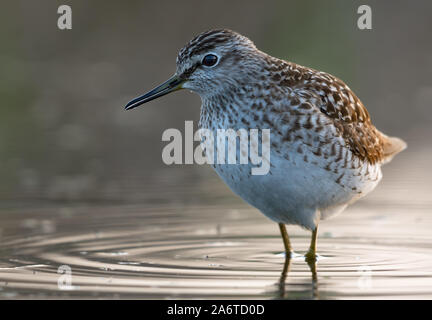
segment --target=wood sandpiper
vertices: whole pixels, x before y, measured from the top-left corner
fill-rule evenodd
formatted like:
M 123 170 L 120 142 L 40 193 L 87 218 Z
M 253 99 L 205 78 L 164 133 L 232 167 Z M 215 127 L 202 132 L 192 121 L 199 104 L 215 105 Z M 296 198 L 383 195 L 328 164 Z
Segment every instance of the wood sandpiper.
M 176 72 L 174 76 L 158 87 L 128 103 L 125 109 L 131 109 L 168 93 L 184 88 L 199 94 L 202 102 L 199 127 L 213 130 L 222 129 L 271 129 L 271 168 L 267 175 L 253 175 L 241 165 L 214 165 L 215 170 L 224 182 L 238 195 L 279 225 L 288 259 L 293 254 L 285 224 L 296 224 L 312 231 L 311 247 L 305 256 L 308 262 L 316 260 L 316 245 L 318 222 L 341 212 L 350 204 L 372 191 L 382 178 L 381 167 L 406 147 L 405 142 L 398 138 L 387 136 L 376 129 L 372 123 L 368 112 L 360 100 L 346 84 L 332 75 L 273 57 L 257 49 L 251 40 L 231 30 L 222 29 L 207 31 L 193 38 L 178 54 Z

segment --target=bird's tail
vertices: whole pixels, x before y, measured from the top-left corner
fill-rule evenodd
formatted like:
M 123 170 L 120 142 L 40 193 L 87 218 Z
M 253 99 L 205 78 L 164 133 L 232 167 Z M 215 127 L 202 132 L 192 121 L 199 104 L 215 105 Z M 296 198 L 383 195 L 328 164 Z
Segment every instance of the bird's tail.
M 395 155 L 406 149 L 407 145 L 402 139 L 395 137 L 389 137 L 383 134 L 382 133 L 383 143 L 383 147 L 384 157 L 382 163 L 384 164 L 390 162 Z

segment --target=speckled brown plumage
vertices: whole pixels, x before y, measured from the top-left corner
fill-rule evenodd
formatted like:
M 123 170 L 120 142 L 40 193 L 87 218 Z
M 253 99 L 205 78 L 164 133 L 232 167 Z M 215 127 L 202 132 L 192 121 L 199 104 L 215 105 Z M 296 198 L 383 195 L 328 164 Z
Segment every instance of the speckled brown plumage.
M 263 86 L 261 82 L 255 83 L 256 87 L 266 93 L 263 103 L 259 104 L 255 103 L 258 96 L 247 84 L 237 83 L 246 90 L 245 94 L 250 105 L 250 110 L 273 112 L 282 114 L 286 117 L 298 116 L 300 118 L 307 115 L 306 122 L 301 125 L 303 129 L 318 132 L 326 125 L 335 126 L 338 136 L 342 137 L 347 148 L 362 161 L 367 161 L 373 164 L 383 162 L 385 158 L 393 154 L 394 150 L 386 150 L 387 146 L 391 145 L 392 141 L 376 129 L 372 123 L 368 112 L 360 100 L 344 82 L 332 75 L 269 56 L 257 50 L 254 54 L 266 62 L 266 66 L 261 68 L 259 77 L 251 70 L 250 75 L 269 83 Z M 218 45 L 230 45 L 237 41 L 245 47 L 255 47 L 249 39 L 229 30 L 213 30 L 203 33 L 191 40 L 179 53 L 177 60 L 179 64 L 194 55 L 210 51 Z M 241 50 L 241 45 L 228 53 L 223 59 L 228 59 L 234 57 L 234 61 L 240 63 L 251 56 L 250 52 Z M 318 111 L 325 115 L 328 122 L 318 123 L 312 123 L 312 113 Z M 292 138 L 292 133 L 300 130 L 300 122 L 295 122 L 284 140 L 288 142 L 293 138 L 301 139 L 299 135 Z M 279 110 L 272 105 L 275 99 L 286 99 L 285 110 Z M 224 99 L 220 98 L 217 108 L 212 108 L 213 112 L 225 111 Z M 263 123 L 271 126 L 275 126 L 265 114 L 261 119 Z M 240 119 L 246 127 L 250 127 L 250 122 L 244 118 Z M 252 119 L 255 123 L 260 118 L 257 114 Z M 192 69 L 190 68 L 184 71 L 187 77 Z M 340 161 L 342 157 L 341 151 L 335 161 Z M 208 119 L 207 114 L 202 114 L 202 120 Z M 322 149 L 318 148 L 314 154 L 320 154 Z M 286 94 L 288 90 L 297 94 Z M 198 64 L 194 64 L 192 70 L 196 69 Z M 212 127 L 207 122 L 206 127 Z M 319 142 L 325 145 L 325 140 Z M 336 152 L 333 146 L 332 154 Z M 234 113 L 234 117 L 239 116 Z
M 215 170 L 226 184 L 243 199 L 280 224 L 296 224 L 315 231 L 319 221 L 341 212 L 345 207 L 373 190 L 381 179 L 381 166 L 407 146 L 401 139 L 387 136 L 376 129 L 367 110 L 360 100 L 344 82 L 329 74 L 273 57 L 257 49 L 251 40 L 233 31 L 223 29 L 207 31 L 193 38 L 178 54 L 173 86 L 181 83 L 181 87 L 199 94 L 202 100 L 200 120 L 200 127 L 216 132 L 220 129 L 270 129 L 270 152 L 268 156 L 269 170 L 267 174 L 259 176 L 251 175 L 251 164 L 213 164 Z M 157 88 L 147 94 L 130 102 L 126 108 L 133 108 L 140 104 L 151 100 L 159 92 Z M 204 64 L 207 54 L 217 61 L 211 65 Z M 241 151 L 237 145 L 237 152 Z
M 381 178 L 380 166 L 406 146 L 400 139 L 388 137 L 376 129 L 366 108 L 355 94 L 344 82 L 332 75 L 273 57 L 257 49 L 248 38 L 229 30 L 212 30 L 203 33 L 191 40 L 179 53 L 177 59 L 178 73 L 182 78 L 185 73 L 190 82 L 190 88 L 197 91 L 203 99 L 200 122 L 201 127 L 216 130 L 220 128 L 271 129 L 272 153 L 297 167 L 307 166 L 328 172 L 331 180 L 352 196 L 343 196 L 341 202 L 362 196 L 371 190 Z M 216 52 L 220 57 L 219 70 L 223 70 L 215 76 L 210 77 L 200 64 L 200 57 L 210 52 Z M 236 174 L 233 179 L 238 184 L 253 178 Z M 229 169 L 215 165 L 222 178 Z M 279 169 L 273 162 L 270 176 Z M 205 84 L 199 83 L 194 77 L 200 78 Z M 229 179 L 224 180 L 230 185 Z
M 362 160 L 366 160 L 373 164 L 382 161 L 385 156 L 384 148 L 386 137 L 379 132 L 373 125 L 368 112 L 360 100 L 351 90 L 346 84 L 339 79 L 329 74 L 280 60 L 269 58 L 269 62 L 273 65 L 278 66 L 271 69 L 274 74 L 272 78 L 278 86 L 288 86 L 292 88 L 296 88 L 302 96 L 317 103 L 316 107 L 332 121 L 332 125 L 336 127 L 339 135 L 343 137 L 347 145 L 354 154 Z M 313 129 L 318 131 L 322 129 L 319 125 L 315 127 L 311 122 L 309 118 L 303 128 L 309 130 Z M 298 109 L 301 110 L 308 110 L 314 107 L 307 103 L 302 103 Z M 299 103 L 296 101 L 291 101 L 292 106 Z

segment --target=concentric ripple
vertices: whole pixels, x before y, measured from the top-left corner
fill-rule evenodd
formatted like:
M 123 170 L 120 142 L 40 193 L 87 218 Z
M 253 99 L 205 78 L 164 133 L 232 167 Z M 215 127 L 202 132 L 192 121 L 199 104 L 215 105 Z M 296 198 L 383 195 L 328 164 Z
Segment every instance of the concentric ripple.
M 232 210 L 218 206 L 196 206 L 180 208 L 120 207 L 113 208 L 87 207 L 64 210 L 45 209 L 38 213 L 38 220 L 33 219 L 34 210 L 18 213 L 12 212 L 3 229 L 0 257 L 0 296 L 4 298 L 60 297 L 151 298 L 391 298 L 421 298 L 432 297 L 432 249 L 430 245 L 430 220 L 419 219 L 420 213 L 413 212 L 408 216 L 401 210 L 377 215 L 364 209 L 353 209 L 345 216 L 323 224 L 319 234 L 319 260 L 317 264 L 317 281 L 312 281 L 312 274 L 302 255 L 308 247 L 309 233 L 296 227 L 289 227 L 292 244 L 297 251 L 292 260 L 286 277 L 280 277 L 285 261 L 277 226 L 251 209 Z M 71 270 L 69 279 L 65 270 Z

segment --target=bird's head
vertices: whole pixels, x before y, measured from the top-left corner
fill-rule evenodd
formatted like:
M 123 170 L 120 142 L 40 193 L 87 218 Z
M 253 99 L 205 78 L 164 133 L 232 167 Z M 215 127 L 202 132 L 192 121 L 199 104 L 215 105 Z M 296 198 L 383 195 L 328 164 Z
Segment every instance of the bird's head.
M 221 30 L 213 30 L 202 33 L 191 40 L 179 53 L 177 57 L 177 64 L 176 73 L 172 77 L 162 84 L 145 94 L 129 102 L 125 108 L 128 110 L 174 91 L 181 89 L 188 89 L 197 93 L 203 98 L 217 94 L 240 86 L 243 81 L 261 68 L 259 61 L 260 53 L 251 40 L 235 32 L 225 29 Z

